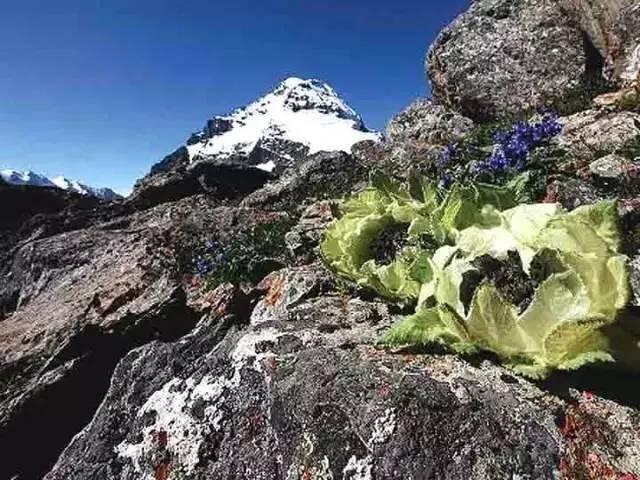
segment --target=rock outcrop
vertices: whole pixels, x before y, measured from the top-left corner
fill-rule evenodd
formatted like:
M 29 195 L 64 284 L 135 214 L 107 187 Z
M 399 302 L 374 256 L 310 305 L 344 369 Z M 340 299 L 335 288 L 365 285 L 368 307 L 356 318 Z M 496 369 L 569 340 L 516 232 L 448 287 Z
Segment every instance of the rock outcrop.
M 585 37 L 558 3 L 545 0 L 477 0 L 439 35 L 429 51 L 426 64 L 434 98 L 440 104 L 453 109 L 474 120 L 484 120 L 515 114 L 529 108 L 550 105 L 584 86 L 591 76 L 599 76 L 604 59 Z
M 400 145 L 405 148 L 418 149 L 436 145 L 442 146 L 460 141 L 473 129 L 473 121 L 427 99 L 418 99 L 401 112 L 392 118 L 388 125 L 385 133 L 386 141 L 391 144 Z
M 429 478 L 455 479 L 556 478 L 562 469 L 578 474 L 588 467 L 579 463 L 585 448 L 616 431 L 616 443 L 603 446 L 597 462 L 620 475 L 635 471 L 640 460 L 638 421 L 633 412 L 591 396 L 575 407 L 485 360 L 474 366 L 453 356 L 395 355 L 374 348 L 378 335 L 396 319 L 386 304 L 331 294 L 329 281 L 318 267 L 310 266 L 277 272 L 260 286 L 264 293 L 250 318 L 232 314 L 206 317 L 191 334 L 172 344 L 155 343 L 131 352 L 118 366 L 109 392 L 91 423 L 72 441 L 46 479 L 93 478 L 147 479 L 186 477 L 195 479 L 228 478 L 277 479 L 335 478 L 370 479 Z
M 254 210 L 219 207 L 210 199 L 194 196 L 179 202 L 164 204 L 148 210 L 118 217 L 109 221 L 46 236 L 24 239 L 15 246 L 7 263 L 3 265 L 0 286 L 2 310 L 0 325 L 0 440 L 6 457 L 0 466 L 0 477 L 9 478 L 18 473 L 21 479 L 41 478 L 71 437 L 89 420 L 107 388 L 112 371 L 116 364 L 130 349 L 155 339 L 173 340 L 190 331 L 198 319 L 198 312 L 189 304 L 181 273 L 189 270 L 190 266 L 181 265 L 181 248 L 192 248 L 213 230 L 221 241 L 232 236 L 236 229 L 275 217 Z
M 459 357 L 437 347 L 381 348 L 380 336 L 408 312 L 406 305 L 383 300 L 325 270 L 318 247 L 327 226 L 340 214 L 340 198 L 365 187 L 371 171 L 379 169 L 404 180 L 417 169 L 441 180 L 437 165 L 447 145 L 462 142 L 468 154 L 490 155 L 494 120 L 521 114 L 533 107 L 565 102 L 600 77 L 606 56 L 611 78 L 623 85 L 626 72 L 633 72 L 638 38 L 637 5 L 627 0 L 477 0 L 438 37 L 427 58 L 435 99 L 416 101 L 390 121 L 383 142 L 329 86 L 314 80 L 289 79 L 249 106 L 212 119 L 137 183 L 131 198 L 111 204 L 55 189 L 0 186 L 0 477 L 15 480 L 80 480 L 281 479 L 285 480 L 486 479 L 637 480 L 640 476 L 640 399 L 634 389 L 639 375 L 589 367 L 534 383 L 515 375 L 488 356 Z M 640 303 L 640 114 L 623 102 L 604 100 L 591 105 L 592 91 L 582 107 L 559 118 L 564 130 L 535 151 L 535 201 L 559 202 L 569 209 L 617 196 L 623 234 L 621 252 L 629 256 L 632 300 L 626 314 L 637 316 Z M 478 136 L 490 140 L 479 146 L 464 143 Z M 619 39 L 620 49 L 612 51 L 613 37 Z

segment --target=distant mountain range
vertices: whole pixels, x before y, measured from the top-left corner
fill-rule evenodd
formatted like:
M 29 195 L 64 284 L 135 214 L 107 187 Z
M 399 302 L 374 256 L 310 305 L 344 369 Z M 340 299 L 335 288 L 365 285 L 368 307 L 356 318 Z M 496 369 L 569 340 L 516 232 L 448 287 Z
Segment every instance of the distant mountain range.
M 25 171 L 21 171 L 10 169 L 0 170 L 0 178 L 6 183 L 12 185 L 28 185 L 38 187 L 58 188 L 64 190 L 84 195 L 89 195 L 97 197 L 107 201 L 113 201 L 122 197 L 109 188 L 99 188 L 91 187 L 77 181 L 60 176 L 49 178 L 43 175 L 29 170 Z

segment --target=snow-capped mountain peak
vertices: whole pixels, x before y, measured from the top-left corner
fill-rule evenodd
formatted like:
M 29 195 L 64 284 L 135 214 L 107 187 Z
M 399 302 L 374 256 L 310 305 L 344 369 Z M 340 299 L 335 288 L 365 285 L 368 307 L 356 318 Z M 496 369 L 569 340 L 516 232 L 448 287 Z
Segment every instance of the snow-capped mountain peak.
M 62 176 L 57 176 L 50 179 L 43 175 L 30 171 L 21 171 L 10 169 L 0 170 L 0 178 L 5 182 L 11 185 L 26 185 L 40 187 L 58 188 L 64 190 L 84 195 L 91 195 L 105 200 L 112 201 L 121 197 L 112 190 L 108 188 L 98 188 L 90 187 L 74 180 L 71 180 Z
M 0 178 L 10 185 L 27 185 L 45 187 L 57 187 L 49 178 L 31 171 L 21 171 L 9 169 L 0 170 Z
M 208 121 L 204 129 L 190 138 L 187 146 L 191 161 L 207 158 L 224 158 L 234 155 L 249 156 L 257 145 L 263 146 L 279 142 L 298 144 L 307 149 L 307 154 L 312 154 L 322 151 L 350 151 L 352 145 L 360 141 L 380 139 L 379 134 L 366 128 L 360 116 L 327 84 L 319 80 L 291 77 L 282 81 L 274 90 L 245 107 L 240 108 L 227 115 L 215 117 Z M 260 164 L 260 168 L 267 169 L 266 164 Z

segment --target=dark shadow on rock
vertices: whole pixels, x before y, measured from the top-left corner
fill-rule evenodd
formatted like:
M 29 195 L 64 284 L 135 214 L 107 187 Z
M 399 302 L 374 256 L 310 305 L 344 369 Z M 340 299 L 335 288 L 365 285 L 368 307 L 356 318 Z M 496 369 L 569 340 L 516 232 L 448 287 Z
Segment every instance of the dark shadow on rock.
M 574 372 L 556 372 L 547 379 L 538 383 L 539 387 L 566 400 L 571 400 L 570 389 L 574 389 L 582 392 L 586 391 L 628 407 L 640 408 L 640 374 L 632 372 L 616 371 L 599 367 L 585 367 Z
M 0 429 L 0 448 L 4 457 L 0 465 L 0 479 L 39 480 L 52 468 L 58 457 L 74 436 L 90 421 L 108 390 L 112 374 L 117 364 L 128 351 L 154 340 L 171 341 L 181 337 L 196 325 L 197 315 L 186 306 L 186 298 L 180 297 L 159 316 L 130 323 L 119 331 L 105 332 L 98 327 L 89 325 L 47 363 L 33 388 L 37 393 L 30 395 L 17 411 Z M 52 377 L 47 383 L 46 376 Z

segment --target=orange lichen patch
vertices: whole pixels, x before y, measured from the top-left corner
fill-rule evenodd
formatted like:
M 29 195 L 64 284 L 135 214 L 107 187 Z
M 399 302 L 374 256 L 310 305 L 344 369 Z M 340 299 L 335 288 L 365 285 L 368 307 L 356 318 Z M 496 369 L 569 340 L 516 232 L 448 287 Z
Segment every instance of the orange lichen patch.
M 264 300 L 267 305 L 271 307 L 275 307 L 281 300 L 284 289 L 285 281 L 284 275 L 279 274 L 273 276 L 269 281 L 268 290 Z M 267 280 L 268 277 L 262 281 Z
M 154 475 L 155 480 L 168 480 L 169 476 L 171 472 L 171 462 L 166 460 L 162 460 L 155 468 Z
M 276 371 L 278 367 L 278 361 L 276 357 L 269 356 L 271 357 L 267 357 L 262 360 L 262 365 L 268 370 L 272 372 Z
M 313 480 L 311 469 L 307 468 L 304 469 L 302 476 L 302 480 Z
M 391 389 L 390 386 L 386 385 L 381 385 L 377 390 L 378 394 L 384 399 L 387 399 L 391 393 Z

